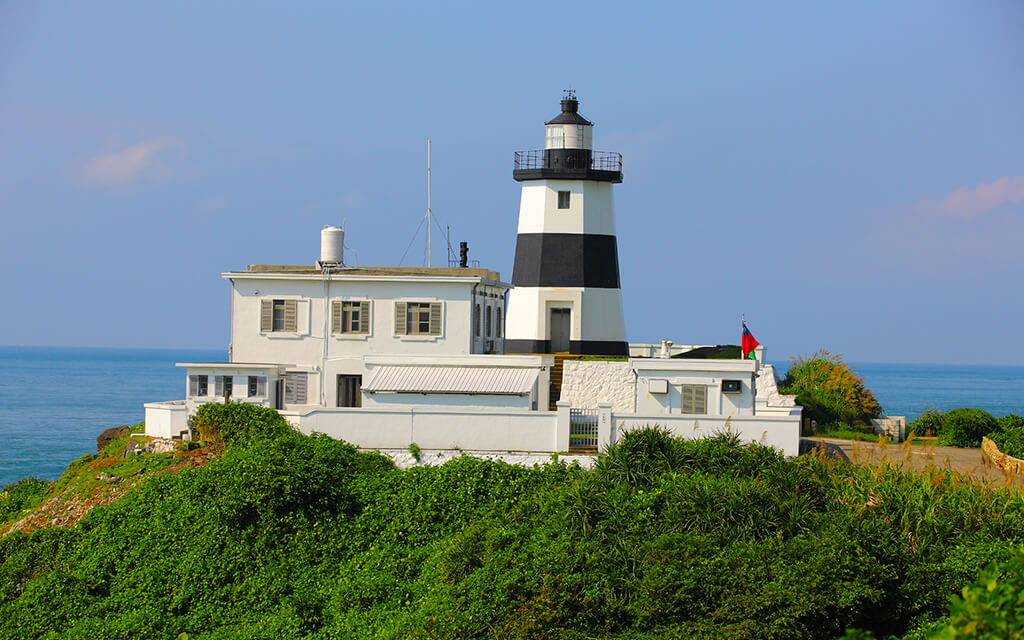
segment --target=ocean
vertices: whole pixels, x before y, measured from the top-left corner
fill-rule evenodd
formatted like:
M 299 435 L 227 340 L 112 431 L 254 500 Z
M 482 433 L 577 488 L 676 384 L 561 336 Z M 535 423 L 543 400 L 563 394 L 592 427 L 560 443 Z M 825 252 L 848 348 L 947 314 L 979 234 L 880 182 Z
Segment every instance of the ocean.
M 0 347 L 0 487 L 28 475 L 55 480 L 71 461 L 95 450 L 95 439 L 103 429 L 113 426 L 138 424 L 144 417 L 143 402 L 183 398 L 185 391 L 185 371 L 174 366 L 175 362 L 225 361 L 226 350 L 171 350 L 23 347 Z M 966 406 L 984 409 L 997 417 L 1011 413 L 1024 414 L 1024 367 L 916 364 L 865 364 L 856 366 L 888 415 L 905 415 L 910 422 L 928 407 L 943 410 Z M 789 362 L 774 362 L 779 373 L 785 375 Z
M 225 361 L 227 350 L 161 350 L 96 348 L 0 347 L 0 487 L 28 475 L 55 480 L 70 462 L 84 454 L 96 452 L 96 437 L 107 427 L 138 424 L 144 420 L 144 402 L 183 398 L 186 388 L 184 369 L 174 367 L 176 362 Z

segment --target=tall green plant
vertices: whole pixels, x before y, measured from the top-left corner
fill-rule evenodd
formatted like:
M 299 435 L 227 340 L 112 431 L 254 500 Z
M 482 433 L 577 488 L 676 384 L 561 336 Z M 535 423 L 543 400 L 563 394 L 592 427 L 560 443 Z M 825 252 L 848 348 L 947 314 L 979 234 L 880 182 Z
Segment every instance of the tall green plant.
M 833 354 L 826 350 L 820 350 L 806 357 L 802 356 L 792 358 L 792 366 L 780 386 L 780 392 L 788 394 L 795 394 L 800 405 L 804 407 L 804 416 L 823 424 L 841 423 L 866 425 L 881 414 L 881 407 L 870 390 L 865 387 L 863 379 L 854 372 L 855 368 L 845 363 L 840 354 Z

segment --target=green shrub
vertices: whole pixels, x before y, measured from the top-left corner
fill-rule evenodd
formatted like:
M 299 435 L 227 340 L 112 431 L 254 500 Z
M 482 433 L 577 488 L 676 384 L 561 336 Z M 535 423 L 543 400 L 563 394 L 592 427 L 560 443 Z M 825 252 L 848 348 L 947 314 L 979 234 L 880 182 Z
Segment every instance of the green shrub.
M 1014 457 L 1024 459 L 1024 417 L 1011 414 L 998 419 L 999 431 L 987 435 L 995 442 L 1001 452 Z
M 972 584 L 963 588 L 961 597 L 954 598 L 950 608 L 948 623 L 937 633 L 931 636 L 935 640 L 956 640 L 963 639 L 992 640 L 1024 637 L 1024 552 L 1020 552 L 1008 562 L 988 566 Z
M 981 447 L 981 438 L 999 430 L 999 425 L 995 418 L 985 411 L 971 408 L 961 408 L 946 412 L 943 416 L 942 425 L 938 438 L 938 444 L 942 446 L 963 447 Z
M 907 432 L 923 437 L 933 437 L 938 435 L 942 428 L 944 414 L 940 411 L 929 408 L 923 413 L 907 427 Z
M 0 490 L 0 523 L 5 522 L 20 513 L 23 509 L 37 505 L 49 487 L 51 482 L 40 478 L 28 477 L 7 485 Z
M 229 402 L 222 403 L 209 403 L 202 405 L 189 420 L 189 426 L 198 439 L 212 443 L 223 443 L 228 446 L 243 445 L 259 440 L 274 439 L 293 432 L 292 428 L 276 410 L 248 403 Z
M 766 446 L 741 444 L 729 434 L 689 442 L 658 429 L 630 431 L 600 455 L 593 470 L 553 463 L 529 468 L 463 456 L 444 465 L 397 469 L 387 458 L 320 435 L 307 437 L 288 429 L 242 425 L 247 409 L 236 406 L 205 417 L 227 427 L 229 448 L 205 466 L 154 477 L 127 491 L 119 501 L 93 509 L 77 526 L 0 536 L 0 639 L 200 638 L 214 640 L 241 638 L 501 638 L 520 639 L 816 638 L 859 637 L 894 638 L 933 629 L 949 613 L 948 596 L 976 580 L 983 567 L 1010 559 L 1024 539 L 1024 498 L 1017 492 L 976 487 L 941 471 L 929 476 L 814 457 L 789 460 Z
M 841 423 L 851 425 L 865 425 L 881 414 L 881 408 L 871 391 L 864 386 L 862 378 L 854 373 L 853 368 L 844 363 L 840 355 L 834 355 L 825 350 L 821 350 L 808 357 L 792 357 L 792 366 L 780 386 L 780 393 L 797 395 L 797 403 L 804 407 L 803 416 L 816 421 L 821 425 Z

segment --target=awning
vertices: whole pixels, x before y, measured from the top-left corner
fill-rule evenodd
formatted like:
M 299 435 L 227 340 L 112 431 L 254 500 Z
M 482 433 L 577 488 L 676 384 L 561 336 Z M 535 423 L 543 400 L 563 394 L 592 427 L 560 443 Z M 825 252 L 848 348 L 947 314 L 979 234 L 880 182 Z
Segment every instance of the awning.
M 373 392 L 421 393 L 509 394 L 527 394 L 532 391 L 540 371 L 536 368 L 455 366 L 381 366 L 374 369 L 362 387 L 363 391 Z

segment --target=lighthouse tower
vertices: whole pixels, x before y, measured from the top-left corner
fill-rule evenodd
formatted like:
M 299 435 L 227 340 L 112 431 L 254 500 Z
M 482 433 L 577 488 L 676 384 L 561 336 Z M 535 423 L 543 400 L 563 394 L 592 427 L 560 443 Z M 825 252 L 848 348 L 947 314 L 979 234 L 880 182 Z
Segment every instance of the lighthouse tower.
M 523 182 L 512 281 L 514 289 L 509 293 L 505 353 L 629 355 L 625 339 L 614 218 L 612 184 L 622 182 L 621 154 L 592 151 L 592 123 L 578 113 L 579 104 L 573 92 L 567 91 L 561 102 L 561 113 L 545 124 L 545 149 L 515 153 L 514 180 Z

